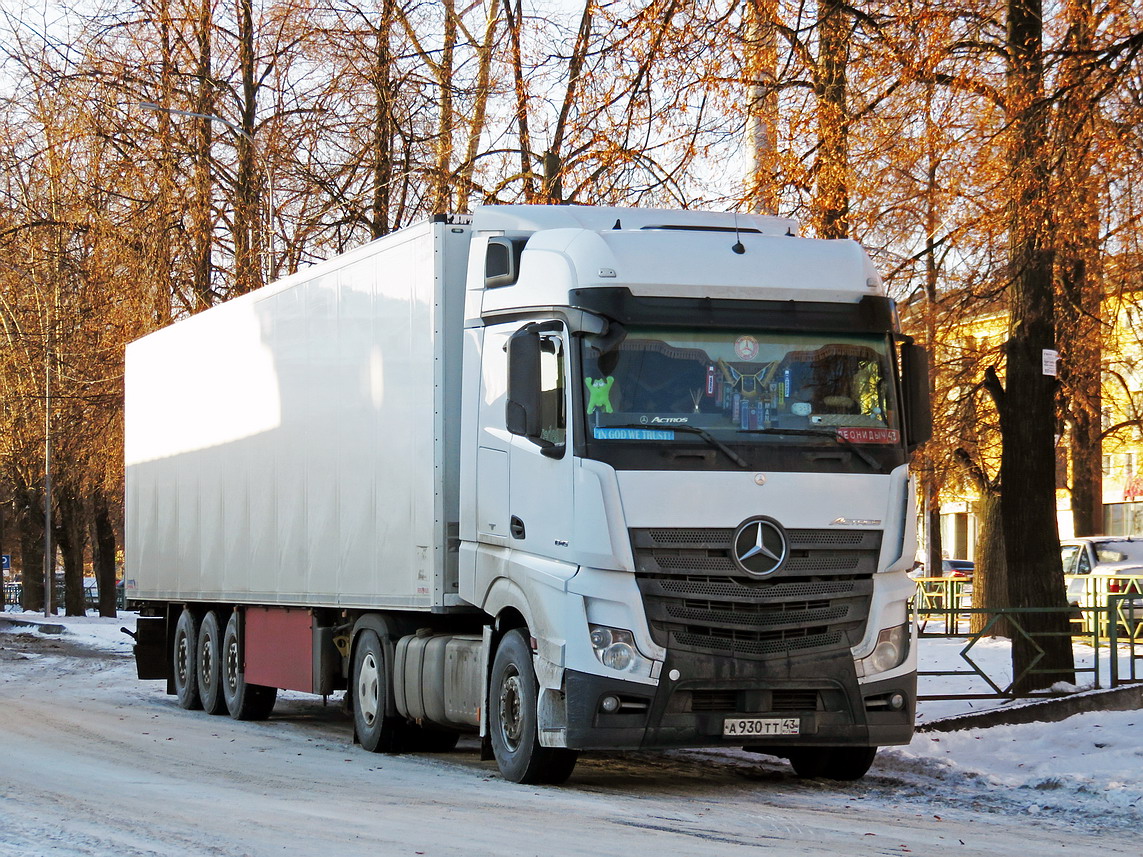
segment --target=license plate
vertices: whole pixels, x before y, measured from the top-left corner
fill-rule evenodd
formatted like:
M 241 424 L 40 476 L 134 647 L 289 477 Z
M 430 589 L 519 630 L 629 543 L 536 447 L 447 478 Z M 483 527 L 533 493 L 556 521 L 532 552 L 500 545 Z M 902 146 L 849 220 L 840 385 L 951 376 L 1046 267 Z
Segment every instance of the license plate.
M 800 731 L 800 718 L 728 718 L 724 720 L 723 733 L 724 737 L 748 737 L 782 735 L 798 735 Z

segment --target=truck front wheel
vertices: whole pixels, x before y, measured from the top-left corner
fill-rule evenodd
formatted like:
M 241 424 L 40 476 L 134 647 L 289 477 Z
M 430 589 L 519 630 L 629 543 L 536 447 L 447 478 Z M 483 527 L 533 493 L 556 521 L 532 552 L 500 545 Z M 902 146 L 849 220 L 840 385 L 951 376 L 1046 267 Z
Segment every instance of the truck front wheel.
M 202 705 L 199 694 L 197 676 L 197 625 L 194 614 L 188 608 L 184 608 L 176 624 L 173 645 L 172 677 L 176 697 L 180 707 L 187 710 L 201 709 Z
M 497 649 L 492 668 L 490 702 L 490 731 L 494 754 L 501 774 L 510 781 L 525 784 L 560 784 L 571 775 L 577 760 L 577 753 L 567 749 L 541 747 L 538 740 L 537 719 L 538 684 L 532 661 L 532 653 L 524 632 L 518 629 L 507 633 Z
M 263 720 L 269 717 L 276 700 L 277 688 L 251 684 L 245 682 L 241 634 L 238 612 L 233 612 L 227 623 L 222 643 L 221 684 L 222 694 L 231 717 L 236 720 Z

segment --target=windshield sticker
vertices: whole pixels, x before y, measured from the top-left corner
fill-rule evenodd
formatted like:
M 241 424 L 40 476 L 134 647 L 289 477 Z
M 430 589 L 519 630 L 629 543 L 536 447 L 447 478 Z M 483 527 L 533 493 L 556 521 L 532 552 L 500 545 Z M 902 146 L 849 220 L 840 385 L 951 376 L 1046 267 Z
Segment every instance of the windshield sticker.
M 675 431 L 651 429 L 609 428 L 596 426 L 593 430 L 595 439 L 612 440 L 674 440 L 676 435 Z
M 760 350 L 758 340 L 753 336 L 749 335 L 745 335 L 737 338 L 734 344 L 734 350 L 737 357 L 742 360 L 749 361 L 755 360 L 758 356 Z
M 610 399 L 612 386 L 615 380 L 613 376 L 609 376 L 605 379 L 594 379 L 585 376 L 585 384 L 589 393 L 589 401 L 587 407 L 587 414 L 593 414 L 599 407 L 609 414 L 614 412 Z
M 900 436 L 898 431 L 884 428 L 873 428 L 840 426 L 835 429 L 838 436 L 854 443 L 877 444 L 899 444 Z

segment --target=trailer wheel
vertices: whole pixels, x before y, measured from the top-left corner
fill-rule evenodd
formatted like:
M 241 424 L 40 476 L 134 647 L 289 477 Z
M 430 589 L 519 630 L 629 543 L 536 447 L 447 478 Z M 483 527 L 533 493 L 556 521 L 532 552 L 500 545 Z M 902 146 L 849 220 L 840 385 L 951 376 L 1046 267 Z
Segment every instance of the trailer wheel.
M 854 781 L 862 778 L 871 766 L 877 751 L 877 747 L 828 747 L 826 748 L 802 748 L 790 751 L 789 760 L 796 774 L 804 779 L 821 778 L 842 781 Z
M 238 613 L 234 611 L 229 618 L 222 639 L 221 688 L 226 707 L 233 719 L 243 721 L 263 720 L 269 717 L 276 701 L 277 689 L 245 682 L 242 654 L 242 644 Z
M 578 757 L 577 752 L 561 748 L 546 748 L 539 745 L 537 726 L 538 685 L 533 665 L 531 648 L 523 632 L 517 629 L 506 634 L 499 645 L 493 662 L 489 707 L 491 742 L 500 773 L 508 780 L 524 784 L 560 784 L 571 775 Z
M 210 611 L 205 616 L 198 630 L 197 667 L 196 675 L 201 703 L 204 710 L 211 715 L 224 714 L 227 710 L 226 701 L 222 693 L 222 654 L 223 650 L 222 631 L 215 611 Z
M 355 734 L 362 747 L 370 752 L 387 753 L 400 753 L 407 749 L 408 730 L 403 720 L 387 715 L 390 690 L 390 678 L 384 647 L 377 633 L 372 630 L 364 630 L 355 645 L 352 676 L 353 684 L 353 713 Z
M 174 634 L 172 672 L 175 694 L 180 707 L 187 710 L 195 710 L 202 707 L 198 687 L 196 663 L 197 659 L 197 632 L 195 616 L 188 608 L 184 608 L 177 622 Z

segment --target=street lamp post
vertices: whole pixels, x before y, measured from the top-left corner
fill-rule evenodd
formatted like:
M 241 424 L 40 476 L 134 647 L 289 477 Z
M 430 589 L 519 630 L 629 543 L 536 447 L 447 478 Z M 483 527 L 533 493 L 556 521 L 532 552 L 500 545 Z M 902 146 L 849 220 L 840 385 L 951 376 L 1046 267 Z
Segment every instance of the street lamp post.
M 244 139 L 257 151 L 257 144 L 254 136 L 236 124 L 222 117 L 211 114 L 206 114 L 163 106 L 153 102 L 140 102 L 139 106 L 145 109 L 175 115 L 197 118 L 219 123 L 236 135 Z M 272 172 L 266 169 L 267 191 L 267 198 L 266 202 L 268 223 L 267 231 L 269 259 L 266 266 L 268 279 L 273 269 L 272 260 L 275 254 L 274 208 L 274 193 Z
M 44 613 L 45 617 L 51 617 L 55 613 L 54 596 L 54 585 L 55 575 L 54 548 L 51 531 L 52 525 L 51 444 L 51 390 L 50 383 L 51 361 L 51 327 L 49 318 L 49 325 L 45 333 L 45 410 L 44 414 L 45 424 L 45 548 L 45 590 Z

